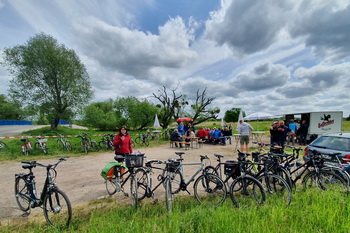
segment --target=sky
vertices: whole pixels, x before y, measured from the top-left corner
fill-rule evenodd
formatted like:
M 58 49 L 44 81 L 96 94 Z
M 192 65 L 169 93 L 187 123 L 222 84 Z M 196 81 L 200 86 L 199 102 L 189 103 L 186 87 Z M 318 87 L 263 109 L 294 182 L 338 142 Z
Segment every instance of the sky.
M 247 115 L 257 112 L 264 112 L 276 115 L 314 111 L 342 111 L 345 117 L 350 116 L 350 2 L 346 0 L 283 0 L 145 0 L 7 0 L 0 0 L 0 62 L 3 58 L 3 49 L 24 44 L 32 37 L 41 32 L 53 36 L 58 42 L 75 51 L 87 69 L 94 92 L 93 102 L 106 100 L 110 98 L 133 96 L 140 98 L 145 98 L 157 104 L 151 93 L 156 93 L 165 85 L 169 90 L 177 87 L 177 93 L 186 95 L 189 100 L 194 98 L 198 89 L 202 91 L 207 88 L 207 97 L 216 97 L 211 106 L 221 108 L 220 117 L 231 108 L 241 108 Z M 6 94 L 11 76 L 5 68 L 0 65 L 0 94 Z

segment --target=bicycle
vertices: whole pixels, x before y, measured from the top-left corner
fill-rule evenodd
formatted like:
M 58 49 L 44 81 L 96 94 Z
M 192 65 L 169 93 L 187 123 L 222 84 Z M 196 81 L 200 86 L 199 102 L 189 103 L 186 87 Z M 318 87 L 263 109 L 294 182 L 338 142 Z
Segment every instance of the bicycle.
M 276 163 L 270 159 L 265 159 L 264 163 L 260 163 L 249 161 L 247 158 L 250 154 L 241 152 L 238 149 L 240 160 L 245 162 L 243 168 L 246 174 L 257 179 L 262 185 L 266 193 L 272 195 L 279 197 L 283 204 L 290 205 L 292 198 L 292 193 L 291 188 L 285 179 L 280 176 L 276 174 L 271 173 L 271 164 Z M 217 174 L 222 179 L 222 166 L 224 166 L 224 173 L 226 176 L 226 178 L 222 180 L 230 187 L 229 181 L 230 179 L 234 180 L 239 177 L 241 173 L 238 169 L 238 162 L 232 161 L 221 162 L 221 158 L 224 158 L 224 156 L 219 154 L 214 154 L 217 159 L 218 163 L 216 167 L 208 166 L 205 169 L 209 172 Z M 256 173 L 252 173 L 248 168 L 251 164 L 255 164 L 261 169 Z M 278 204 L 275 199 L 274 205 Z
M 190 193 L 187 188 L 194 180 L 194 194 L 196 198 L 199 203 L 211 206 L 219 206 L 225 201 L 227 194 L 226 188 L 225 184 L 220 177 L 214 174 L 206 172 L 205 167 L 204 160 L 209 159 L 207 156 L 200 155 L 200 162 L 188 163 L 183 163 L 182 155 L 186 153 L 182 152 L 175 152 L 180 158 L 170 162 L 173 167 L 173 171 L 171 175 L 171 184 L 172 194 L 176 194 L 182 191 L 186 191 L 189 195 Z M 197 171 L 187 180 L 185 180 L 183 167 L 188 165 L 200 165 Z M 195 177 L 202 172 L 202 174 L 195 180 Z
M 41 135 L 38 137 L 36 137 L 36 141 L 34 145 L 35 150 L 36 149 L 40 149 L 39 148 L 45 153 L 43 154 L 46 154 L 48 153 L 48 149 L 46 145 L 47 139 L 45 138 L 41 138 L 45 136 L 42 136 Z
M 146 134 L 139 134 L 139 136 L 135 138 L 135 143 L 139 145 L 144 144 L 145 146 L 149 146 L 149 140 Z
M 0 142 L 0 151 L 6 148 L 7 147 L 5 143 L 1 141 Z
M 99 151 L 98 145 L 97 145 L 96 141 L 91 140 L 91 138 L 86 134 L 81 134 L 77 136 L 80 137 L 82 141 L 81 140 L 80 146 L 81 144 L 81 147 L 86 154 L 89 152 L 90 146 L 95 152 Z
M 152 198 L 154 203 L 158 203 L 158 199 L 154 199 L 154 192 L 163 184 L 165 191 L 165 196 L 166 208 L 168 212 L 172 212 L 172 202 L 171 179 L 171 175 L 174 171 L 176 161 L 170 160 L 166 161 L 156 160 L 150 160 L 146 162 L 144 168 L 145 172 L 142 177 L 138 180 L 138 190 L 142 190 L 137 192 L 142 194 L 138 196 L 140 201 L 146 197 Z M 159 183 L 153 188 L 152 178 L 152 174 L 154 174 L 153 169 L 163 171 L 163 173 L 158 176 Z M 157 167 L 152 164 L 166 164 L 165 168 Z
M 28 155 L 30 150 L 32 150 L 31 143 L 30 145 L 30 140 L 26 138 L 22 139 L 21 138 L 22 143 L 21 146 L 21 150 L 23 155 Z
M 59 138 L 57 140 L 57 144 L 59 147 L 63 147 L 61 148 L 68 150 L 66 151 L 70 151 L 72 150 L 72 146 L 71 145 L 70 140 L 66 139 L 67 138 L 63 135 L 59 135 Z
M 44 165 L 35 161 L 22 161 L 22 168 L 30 170 L 28 174 L 20 173 L 15 175 L 15 195 L 17 203 L 21 210 L 25 213 L 21 216 L 29 216 L 31 208 L 41 207 L 43 210 L 45 218 L 48 224 L 61 229 L 68 227 L 72 217 L 72 208 L 69 200 L 66 194 L 59 189 L 55 181 L 57 174 L 56 168 L 59 163 L 67 160 L 64 158 L 60 158 L 58 162 L 54 164 Z M 37 166 L 46 167 L 46 178 L 40 197 L 37 196 L 35 177 L 32 170 Z
M 98 144 L 100 148 L 105 148 L 107 150 L 115 150 L 115 148 L 113 144 L 114 136 L 116 135 L 112 134 L 106 134 L 108 135 L 104 135 L 101 140 Z
M 105 182 L 107 193 L 110 195 L 121 192 L 127 197 L 130 195 L 124 191 L 124 186 L 130 178 L 130 194 L 131 202 L 132 206 L 137 206 L 139 200 L 143 197 L 144 193 L 142 193 L 142 189 L 138 190 L 138 183 L 142 183 L 141 181 L 145 175 L 145 171 L 141 168 L 143 165 L 144 154 L 131 154 L 125 156 L 125 164 L 117 162 L 111 169 L 110 172 L 111 175 Z M 141 196 L 137 193 L 141 190 Z

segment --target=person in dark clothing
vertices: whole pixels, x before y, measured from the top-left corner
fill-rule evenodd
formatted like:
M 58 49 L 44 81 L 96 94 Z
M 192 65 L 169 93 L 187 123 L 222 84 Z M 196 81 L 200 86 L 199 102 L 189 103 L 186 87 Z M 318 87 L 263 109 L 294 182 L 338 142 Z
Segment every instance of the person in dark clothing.
M 303 120 L 300 126 L 299 131 L 300 135 L 299 144 L 302 145 L 306 145 L 307 136 L 308 132 L 308 128 L 309 126 L 305 120 Z
M 176 142 L 177 141 L 181 142 L 182 140 L 181 136 L 179 135 L 181 134 L 179 134 L 177 129 L 175 129 L 171 134 L 170 139 L 171 141 L 175 141 L 175 145 L 177 147 L 178 147 L 177 143 Z M 179 143 L 180 144 L 179 146 L 182 147 L 182 145 L 183 144 Z
M 283 120 L 279 122 L 279 125 L 277 129 L 278 133 L 279 141 L 280 141 L 279 145 L 282 146 L 283 149 L 285 144 L 286 143 L 287 137 L 287 135 L 294 134 L 294 133 L 291 129 L 286 126 L 285 125 Z
M 273 144 L 280 145 L 280 143 L 278 131 L 278 123 L 277 121 L 273 123 L 270 127 L 270 142 L 271 146 Z

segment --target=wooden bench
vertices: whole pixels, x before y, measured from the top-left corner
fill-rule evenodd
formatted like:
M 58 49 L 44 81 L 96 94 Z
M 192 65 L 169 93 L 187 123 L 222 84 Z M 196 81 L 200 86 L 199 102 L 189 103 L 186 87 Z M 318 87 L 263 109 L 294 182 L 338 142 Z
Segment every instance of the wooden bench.
M 176 143 L 184 145 L 184 147 L 186 150 L 190 148 L 190 144 L 192 144 L 190 142 L 176 141 L 170 141 L 170 147 L 173 148 L 175 144 Z
M 199 148 L 201 148 L 203 145 L 205 141 L 200 139 L 197 141 L 198 143 Z

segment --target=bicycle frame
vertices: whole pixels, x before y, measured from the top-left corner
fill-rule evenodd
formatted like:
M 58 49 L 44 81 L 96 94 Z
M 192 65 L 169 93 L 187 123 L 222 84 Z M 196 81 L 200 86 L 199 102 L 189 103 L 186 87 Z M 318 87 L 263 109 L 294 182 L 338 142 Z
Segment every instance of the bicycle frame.
M 195 178 L 200 172 L 204 171 L 204 168 L 205 166 L 203 161 L 199 162 L 187 163 L 182 163 L 182 161 L 181 160 L 179 167 L 177 169 L 181 174 L 181 186 L 185 186 L 187 187 Z M 185 177 L 184 176 L 184 171 L 183 166 L 190 166 L 193 165 L 200 165 L 200 167 L 194 174 L 193 176 L 186 181 Z

